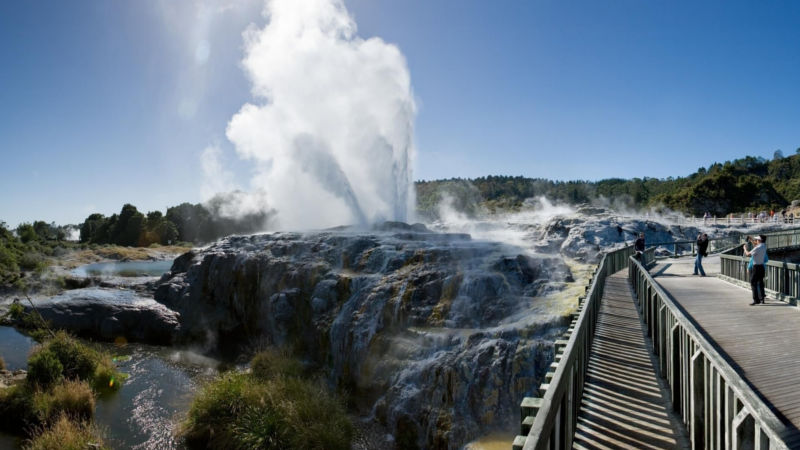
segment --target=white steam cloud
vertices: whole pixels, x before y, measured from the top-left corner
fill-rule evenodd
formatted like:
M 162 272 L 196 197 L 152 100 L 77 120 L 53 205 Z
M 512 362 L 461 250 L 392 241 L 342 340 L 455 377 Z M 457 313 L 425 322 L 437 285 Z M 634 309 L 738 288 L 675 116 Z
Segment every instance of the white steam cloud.
M 230 120 L 226 133 L 239 156 L 253 162 L 257 175 L 249 185 L 265 193 L 267 206 L 276 210 L 280 228 L 313 228 L 388 220 L 408 221 L 414 202 L 411 168 L 414 156 L 413 126 L 416 110 L 406 60 L 398 48 L 376 37 L 365 39 L 357 36 L 355 23 L 341 0 L 273 0 L 266 3 L 264 14 L 268 22 L 263 28 L 250 27 L 245 33 L 245 54 L 243 66 L 252 83 L 252 93 L 259 102 L 245 104 Z

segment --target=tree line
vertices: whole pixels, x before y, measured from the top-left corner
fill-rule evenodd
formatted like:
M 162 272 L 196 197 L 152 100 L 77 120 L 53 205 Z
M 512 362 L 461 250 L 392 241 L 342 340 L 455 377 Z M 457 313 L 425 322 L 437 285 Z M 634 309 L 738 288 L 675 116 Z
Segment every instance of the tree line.
M 666 208 L 694 215 L 703 215 L 706 211 L 717 216 L 766 209 L 781 210 L 800 197 L 800 147 L 795 154 L 787 157 L 780 151 L 776 151 L 772 160 L 751 156 L 699 168 L 695 173 L 685 177 L 660 179 L 647 177 L 627 179 L 613 178 L 596 181 L 559 181 L 519 176 L 489 176 L 472 179 L 453 178 L 445 180 L 421 181 L 416 183 L 418 211 L 423 218 L 432 219 L 437 217 L 439 204 L 447 198 L 456 209 L 468 214 L 480 211 L 518 210 L 528 198 L 543 196 L 553 201 L 571 204 L 589 203 L 603 198 L 633 208 Z
M 182 242 L 197 244 L 207 243 L 231 234 L 253 233 L 264 229 L 272 216 L 272 212 L 256 212 L 234 217 L 221 216 L 222 199 L 216 198 L 205 205 L 186 203 L 167 208 L 166 214 L 156 211 L 149 212 L 145 215 L 133 205 L 125 204 L 119 213 L 107 217 L 98 213 L 92 214 L 80 225 L 80 242 L 96 244 L 111 244 L 142 247 L 157 244 L 167 245 Z

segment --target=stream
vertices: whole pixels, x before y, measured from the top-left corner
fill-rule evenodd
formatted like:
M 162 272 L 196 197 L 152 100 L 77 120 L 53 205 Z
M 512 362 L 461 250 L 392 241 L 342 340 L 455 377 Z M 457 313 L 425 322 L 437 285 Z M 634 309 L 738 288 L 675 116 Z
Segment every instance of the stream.
M 129 376 L 118 392 L 97 399 L 95 422 L 102 431 L 110 448 L 121 448 L 147 450 L 179 448 L 174 436 L 175 429 L 187 410 L 200 384 L 216 375 L 217 361 L 189 350 L 177 350 L 172 348 L 135 344 L 120 345 L 83 341 L 114 355 L 119 369 Z M 5 359 L 8 370 L 25 368 L 28 355 L 36 343 L 30 338 L 9 327 L 0 327 L 0 355 Z M 10 436 L 0 434 L 0 448 L 10 448 L 15 439 Z
M 113 355 L 120 371 L 128 374 L 128 378 L 116 393 L 98 398 L 96 407 L 95 422 L 111 448 L 147 450 L 180 448 L 174 437 L 174 432 L 185 415 L 199 386 L 217 374 L 218 361 L 190 350 L 131 343 L 121 345 L 87 341 L 83 342 Z M 157 276 L 170 268 L 172 261 L 136 261 L 117 263 L 100 263 L 79 267 L 72 272 L 78 276 L 122 276 L 126 277 Z M 8 370 L 26 369 L 28 355 L 36 344 L 33 339 L 10 327 L 0 327 L 0 355 L 5 361 Z M 17 438 L 0 433 L 0 448 L 21 448 Z

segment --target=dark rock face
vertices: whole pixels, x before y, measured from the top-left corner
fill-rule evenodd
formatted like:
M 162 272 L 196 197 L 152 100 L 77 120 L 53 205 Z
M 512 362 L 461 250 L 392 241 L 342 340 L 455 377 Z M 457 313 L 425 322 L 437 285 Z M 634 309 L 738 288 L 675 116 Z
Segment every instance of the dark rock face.
M 51 322 L 53 326 L 73 332 L 79 335 L 105 340 L 112 340 L 122 338 L 133 341 L 160 344 L 171 344 L 180 330 L 177 314 L 154 300 L 137 296 L 134 292 L 119 289 L 87 288 L 67 291 L 57 296 L 36 301 L 36 310 L 46 320 Z M 29 313 L 31 306 L 23 304 Z
M 529 314 L 532 308 L 539 308 L 537 294 L 573 277 L 560 258 L 527 256 L 502 244 L 472 241 L 468 235 L 433 233 L 423 227 L 387 224 L 375 231 L 358 233 L 339 230 L 309 234 L 279 233 L 227 238 L 203 250 L 180 257 L 156 287 L 155 299 L 179 313 L 181 338 L 228 349 L 259 340 L 288 347 L 331 374 L 331 381 L 349 390 L 365 411 L 370 412 L 393 432 L 398 448 L 457 448 L 485 429 L 514 426 L 519 400 L 539 382 L 552 356 L 552 335 L 564 328 L 561 317 Z

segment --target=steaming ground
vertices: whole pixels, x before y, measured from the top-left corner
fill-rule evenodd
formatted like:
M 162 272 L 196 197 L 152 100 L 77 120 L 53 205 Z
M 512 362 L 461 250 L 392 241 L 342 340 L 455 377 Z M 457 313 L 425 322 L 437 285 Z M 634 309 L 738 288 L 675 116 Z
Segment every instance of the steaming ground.
M 512 438 L 518 425 L 518 402 L 539 384 L 553 357 L 553 342 L 565 329 L 567 316 L 573 309 L 603 251 L 631 243 L 634 235 L 645 231 L 648 242 L 694 239 L 701 230 L 718 237 L 729 231 L 721 226 L 688 227 L 667 218 L 621 215 L 602 207 L 563 207 L 538 199 L 520 213 L 471 218 L 443 208 L 440 219 L 427 226 L 392 222 L 370 227 L 341 227 L 320 231 L 233 236 L 179 257 L 154 288 L 159 307 L 174 310 L 179 321 L 168 341 L 200 343 L 229 355 L 258 343 L 288 346 L 309 365 L 328 375 L 329 381 L 350 393 L 355 412 L 365 424 L 361 443 L 364 448 L 459 448 L 473 440 L 498 431 Z M 751 234 L 764 226 L 744 228 Z M 90 290 L 71 290 L 74 296 Z

